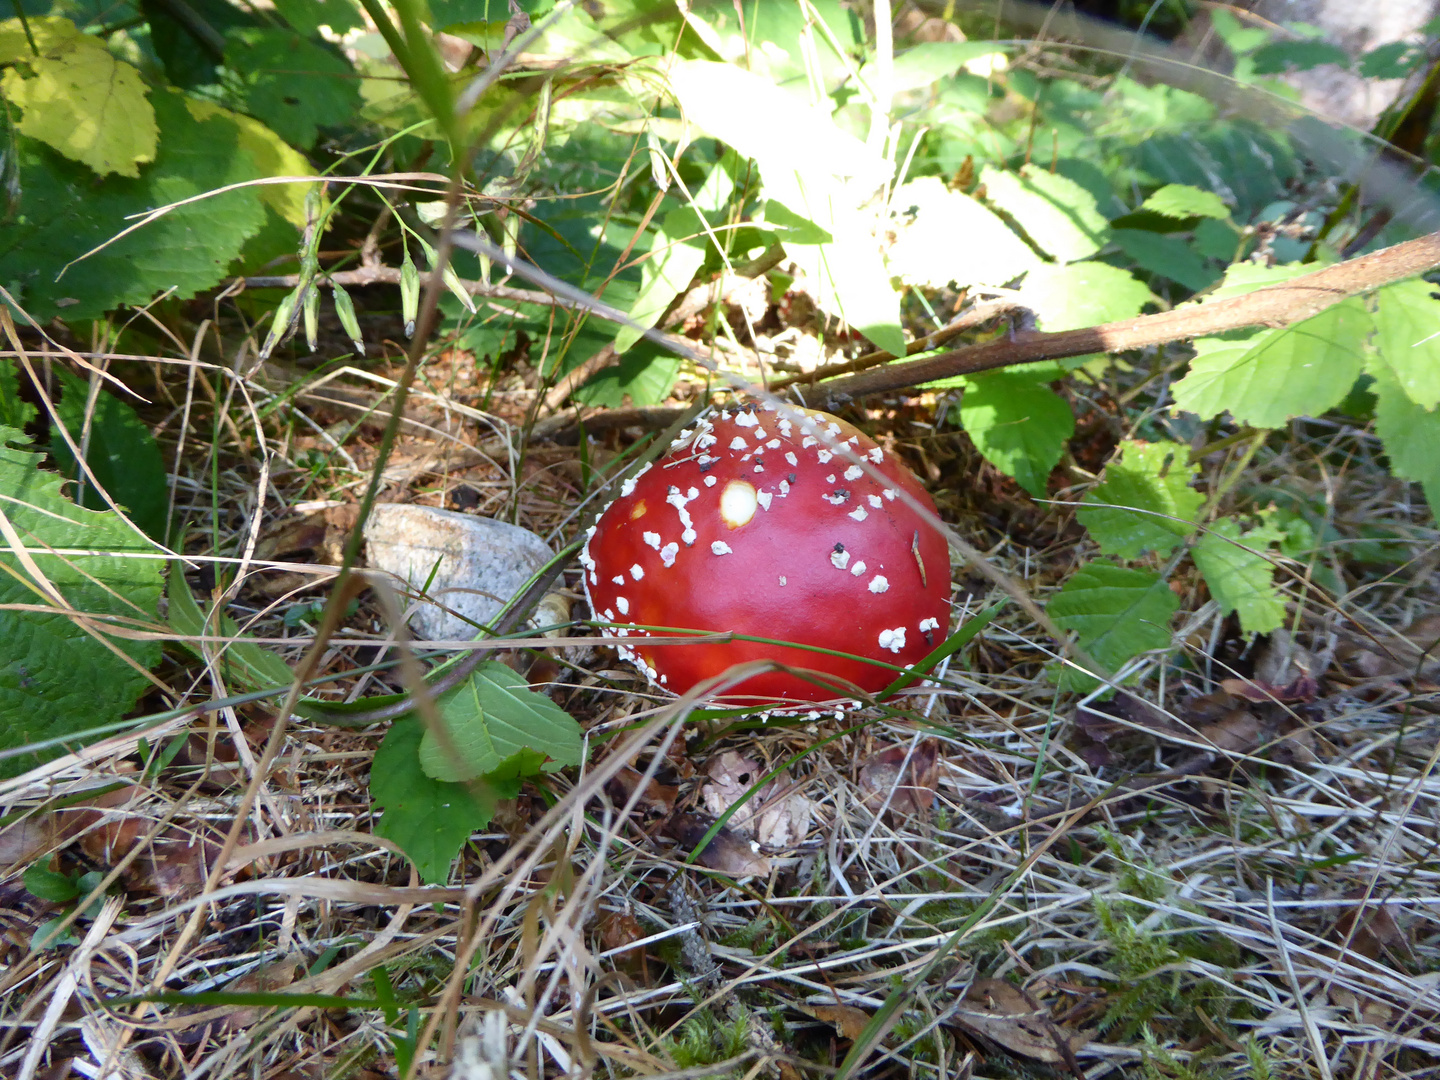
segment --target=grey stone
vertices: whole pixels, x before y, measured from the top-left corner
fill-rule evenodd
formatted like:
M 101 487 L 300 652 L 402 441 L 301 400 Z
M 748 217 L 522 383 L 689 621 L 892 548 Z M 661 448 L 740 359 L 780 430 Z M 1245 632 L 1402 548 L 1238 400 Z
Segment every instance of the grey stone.
M 473 639 L 478 632 L 465 618 L 484 624 L 494 618 L 532 575 L 554 556 L 548 545 L 534 533 L 502 521 L 412 504 L 377 504 L 364 528 L 370 565 L 400 577 L 416 594 L 431 580 L 427 596 L 435 602 L 421 601 L 408 619 L 417 637 L 432 640 Z M 446 612 L 440 604 L 462 614 L 464 619 Z

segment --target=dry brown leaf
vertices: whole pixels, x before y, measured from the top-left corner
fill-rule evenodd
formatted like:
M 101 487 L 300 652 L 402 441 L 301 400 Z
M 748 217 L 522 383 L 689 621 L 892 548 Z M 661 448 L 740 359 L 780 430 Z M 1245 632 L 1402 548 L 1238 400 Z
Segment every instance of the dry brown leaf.
M 865 804 L 873 812 L 878 812 L 888 799 L 889 810 L 898 816 L 926 815 L 933 804 L 940 766 L 939 745 L 935 739 L 925 739 L 915 746 L 912 753 L 908 745 L 892 745 L 877 751 L 860 769 L 859 780 Z
M 726 823 L 738 833 L 754 838 L 763 846 L 772 850 L 789 848 L 803 841 L 809 830 L 813 814 L 812 803 L 795 789 L 795 783 L 787 773 L 781 773 L 769 781 L 739 807 Z M 710 780 L 701 787 L 702 802 L 707 812 L 717 818 L 736 804 L 766 771 L 758 763 L 734 751 L 727 751 L 711 759 L 705 768 Z
M 701 865 L 736 878 L 768 875 L 770 871 L 769 860 L 755 852 L 747 841 L 727 826 L 722 828 L 698 855 L 696 861 Z M 698 844 L 714 823 L 714 819 L 702 814 L 676 814 L 667 819 L 664 831 L 688 851 Z
M 1036 1007 L 1023 991 L 1004 980 L 986 979 L 974 982 L 967 991 L 960 1006 L 953 1015 L 953 1022 L 970 1032 L 988 1039 L 1015 1053 L 1049 1064 L 1064 1062 L 1089 1041 L 1089 1037 L 1051 1020 L 1048 1011 Z
M 847 1005 L 818 1005 L 798 1004 L 796 1008 L 815 1019 L 833 1026 L 842 1038 L 855 1042 L 859 1038 L 871 1020 L 871 1015 L 856 1007 Z
M 624 910 L 606 912 L 599 923 L 601 950 L 612 954 L 609 958 L 616 968 L 628 971 L 633 974 L 639 973 L 644 967 L 644 947 L 627 947 L 647 936 L 644 930 L 627 905 Z
M 661 783 L 652 776 L 644 785 L 636 802 L 639 808 L 667 814 L 672 811 L 679 794 L 678 787 Z M 606 791 L 613 805 L 618 808 L 627 805 L 644 778 L 643 773 L 627 765 L 606 784 Z

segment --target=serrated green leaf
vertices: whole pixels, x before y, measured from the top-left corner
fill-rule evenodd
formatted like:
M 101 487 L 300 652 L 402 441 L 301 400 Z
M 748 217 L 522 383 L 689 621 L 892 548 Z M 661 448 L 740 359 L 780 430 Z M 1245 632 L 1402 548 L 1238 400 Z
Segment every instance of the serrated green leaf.
M 375 833 L 398 844 L 426 884 L 443 884 L 449 880 L 451 863 L 469 836 L 492 820 L 498 800 L 518 795 L 519 780 L 462 784 L 436 781 L 422 771 L 418 757 L 424 727 L 414 716 L 394 721 L 373 758 L 368 788 L 374 803 L 385 811 L 374 828 Z
M 1192 555 L 1222 613 L 1238 612 L 1242 630 L 1246 633 L 1269 633 L 1284 624 L 1285 602 L 1273 580 L 1274 566 L 1266 554 L 1272 545 L 1279 544 L 1284 538 L 1283 531 L 1268 522 L 1245 532 L 1234 518 L 1223 518 L 1213 523 L 1192 549 Z
M 139 527 L 162 544 L 166 539 L 168 516 L 168 477 L 160 452 L 150 431 L 129 405 L 104 388 L 98 394 L 86 420 L 90 385 L 60 366 L 53 369 L 62 391 L 55 412 L 76 444 L 86 450 L 86 459 L 96 479 Z M 79 503 L 92 510 L 106 510 L 104 501 L 80 471 L 69 446 L 58 432 L 52 432 L 49 450 L 59 468 L 76 483 L 82 494 Z
M 254 118 L 225 109 L 211 102 L 194 98 L 186 98 L 186 107 L 198 122 L 219 116 L 235 124 L 238 130 L 238 146 L 253 158 L 259 177 L 297 176 L 315 176 L 315 171 L 306 158 L 283 140 L 278 134 Z M 300 183 L 265 185 L 259 189 L 259 198 L 297 229 L 305 229 L 308 220 L 305 205 L 307 185 Z
M 1077 516 L 1104 553 L 1132 560 L 1148 550 L 1165 556 L 1196 530 L 1195 521 L 1205 498 L 1189 486 L 1199 469 L 1188 463 L 1189 447 L 1173 442 L 1122 442 L 1117 455 L 1106 467 L 1104 481 L 1087 494 Z
M 1188 185 L 1180 184 L 1167 184 L 1148 197 L 1142 204 L 1142 208 L 1173 219 L 1184 219 L 1194 217 L 1204 217 L 1224 220 L 1230 217 L 1229 209 L 1217 194 Z
M 226 53 L 226 65 L 242 74 L 245 109 L 290 143 L 307 150 L 315 143 L 319 127 L 346 123 L 358 113 L 361 103 L 356 72 L 342 56 L 282 29 L 237 29 L 230 32 Z
M 1358 64 L 1358 72 L 1363 78 L 1394 79 L 1407 77 L 1426 57 L 1425 48 L 1419 42 L 1395 41 L 1377 47 L 1362 55 Z
M 1228 410 L 1236 421 L 1261 428 L 1279 427 L 1295 416 L 1319 416 L 1342 401 L 1361 372 L 1365 354 L 1365 342 L 1374 323 L 1362 300 L 1353 298 L 1342 301 L 1313 317 L 1287 327 L 1197 339 L 1189 373 L 1172 388 L 1177 409 L 1193 412 L 1205 420 Z
M 1074 429 L 1074 416 L 1068 403 L 1032 376 L 1007 372 L 999 372 L 967 377 L 960 409 L 962 425 L 984 458 L 1018 483 L 1037 499 L 1046 495 L 1048 479 Z
M 1412 401 L 1426 410 L 1433 410 L 1440 402 L 1440 302 L 1435 296 L 1437 286 L 1423 280 L 1417 279 L 1392 285 L 1376 291 L 1375 350 L 1367 361 L 1367 369 L 1374 375 L 1382 364 Z
M 1315 267 L 1297 263 L 1270 266 L 1249 262 L 1239 262 L 1226 267 L 1220 284 L 1203 298 L 1202 302 L 1209 303 L 1249 293 L 1268 286 L 1285 282 L 1314 271 Z
M 491 660 L 479 666 L 465 682 L 437 698 L 437 709 L 449 735 L 449 748 L 434 732 L 426 731 L 419 747 L 419 758 L 424 772 L 432 778 L 449 782 L 465 781 L 495 773 L 508 761 L 528 768 L 527 775 L 577 764 L 581 758 L 581 733 L 577 722 L 544 695 L 531 690 L 525 680 L 504 664 Z
M 220 116 L 196 122 L 180 94 L 156 89 L 151 96 L 161 134 L 158 155 L 137 180 L 112 175 L 98 182 L 91 172 L 30 139 L 19 138 L 17 150 L 22 195 L 19 214 L 0 228 L 0 277 L 33 318 L 42 323 L 58 315 L 71 320 L 95 318 L 120 305 L 145 303 L 167 288 L 181 300 L 220 281 L 246 242 L 265 222 L 265 211 L 254 189 L 235 190 L 170 212 L 64 271 L 66 265 L 132 224 L 127 217 L 259 175 L 251 155 L 240 147 L 238 126 Z
M 44 142 L 72 160 L 81 162 L 102 176 L 112 173 L 130 177 L 139 176 L 139 165 L 155 158 L 158 134 L 154 112 L 147 98 L 148 91 L 137 68 L 113 57 L 102 40 L 71 29 L 71 36 L 64 36 L 63 19 L 46 19 L 50 32 L 39 57 L 25 53 L 13 58 L 21 61 L 0 74 L 0 93 L 22 112 L 17 130 L 28 137 Z M 7 28 L 2 37 L 12 37 Z
M 1153 298 L 1150 289 L 1126 270 L 1097 262 L 1082 262 L 1063 266 L 1044 264 L 1035 267 L 1027 274 L 1020 293 L 1021 302 L 1036 313 L 1043 329 L 1049 333 L 1127 319 L 1139 314 L 1144 304 Z
M 218 619 L 207 621 L 205 613 L 197 603 L 184 576 L 182 566 L 172 563 L 168 581 L 168 619 L 171 629 L 182 637 L 180 644 L 201 659 L 218 655 L 222 676 L 247 690 L 271 689 L 289 685 L 294 679 L 294 672 L 280 656 L 252 642 L 234 640 L 225 645 L 212 645 L 204 648 L 182 639 L 186 637 L 215 636 L 238 638 L 239 630 L 234 620 L 221 613 Z
M 19 392 L 19 368 L 12 364 L 0 366 L 0 427 L 20 431 L 34 419 L 37 414 L 36 407 L 21 398 Z
M 37 468 L 41 456 L 5 445 L 24 441 L 23 433 L 0 427 L 0 505 L 34 563 L 73 609 L 96 616 L 118 616 L 152 628 L 161 587 L 161 562 L 142 556 L 154 554 L 154 547 L 111 514 L 84 510 L 62 495 L 63 477 Z M 66 615 L 0 608 L 0 749 L 11 750 L 120 719 L 149 683 L 145 676 Z M 47 603 L 6 540 L 0 539 L 0 605 L 31 605 Z M 106 636 L 106 640 L 143 669 L 159 663 L 160 643 Z M 59 747 L 0 760 L 0 776 L 13 776 L 65 751 Z M 103 621 L 95 625 L 103 636 Z
M 1173 236 L 1137 229 L 1113 229 L 1111 238 L 1131 260 L 1147 271 L 1167 278 L 1193 291 L 1200 291 L 1215 283 L 1219 275 L 1190 244 Z
M 1017 173 L 987 165 L 981 172 L 980 181 L 985 186 L 985 198 L 1015 219 L 1039 248 L 1064 264 L 1089 257 L 1100 249 L 1108 233 L 1108 221 L 1099 211 L 1094 195 L 1064 175 L 1026 166 Z
M 907 285 L 941 289 L 953 283 L 958 288 L 980 285 L 1003 286 L 1023 273 L 1041 265 L 1040 258 L 999 216 L 969 195 L 949 189 L 939 177 L 920 177 L 894 191 L 890 204 L 897 236 L 887 255 L 890 273 Z
M 65 903 L 76 898 L 79 892 L 76 883 L 66 875 L 51 870 L 39 863 L 26 868 L 22 876 L 22 882 L 26 890 L 35 897 L 55 903 Z
M 1440 410 L 1427 411 L 1413 401 L 1388 371 L 1377 374 L 1374 389 L 1376 396 L 1375 425 L 1394 475 L 1422 485 L 1433 516 L 1440 518 Z
M 1047 612 L 1062 630 L 1076 632 L 1078 643 L 1101 664 L 1115 671 L 1140 654 L 1171 645 L 1170 621 L 1179 606 L 1179 599 L 1158 574 L 1126 568 L 1106 562 L 1092 562 L 1079 568 L 1047 605 Z M 1062 688 L 1083 691 L 1098 685 L 1096 680 L 1071 668 L 1058 670 L 1058 680 Z

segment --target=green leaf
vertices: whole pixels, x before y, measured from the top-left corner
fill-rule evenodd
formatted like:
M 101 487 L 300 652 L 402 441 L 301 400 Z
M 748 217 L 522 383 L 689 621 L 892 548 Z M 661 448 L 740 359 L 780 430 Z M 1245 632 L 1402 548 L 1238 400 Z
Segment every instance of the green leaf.
M 1022 374 L 999 372 L 965 377 L 960 412 L 963 427 L 985 459 L 1018 482 L 1032 497 L 1045 497 L 1048 479 L 1075 427 L 1070 405 L 1047 387 Z
M 102 39 L 79 33 L 68 20 L 53 18 L 34 21 L 47 23 L 46 43 L 38 57 L 28 53 L 0 58 L 20 60 L 0 74 L 0 93 L 21 110 L 18 132 L 51 146 L 70 159 L 81 162 L 102 175 L 114 173 L 136 178 L 140 164 L 154 159 L 158 137 L 155 114 L 147 98 L 147 89 L 137 68 L 113 57 Z M 0 38 L 10 39 L 9 22 L 0 26 Z
M 1179 606 L 1179 599 L 1157 573 L 1126 568 L 1106 562 L 1092 562 L 1079 568 L 1047 605 L 1047 612 L 1061 629 L 1076 633 L 1078 643 L 1099 662 L 1115 672 L 1141 653 L 1166 648 L 1171 644 L 1170 621 Z M 1099 685 L 1096 679 L 1068 667 L 1058 670 L 1058 683 L 1065 689 L 1084 691 Z
M 1041 265 L 1040 257 L 996 214 L 969 195 L 949 189 L 939 177 L 921 177 L 902 186 L 893 193 L 890 204 L 897 238 L 887 254 L 889 272 L 907 285 L 942 289 L 953 283 L 958 288 L 980 285 L 1003 286 L 1023 273 Z
M 1108 229 L 1107 219 L 1099 211 L 1094 195 L 1066 176 L 1025 165 L 1017 174 L 988 164 L 981 172 L 980 181 L 985 186 L 985 198 L 1015 219 L 1039 248 L 1063 264 L 1092 256 L 1103 245 Z
M 627 398 L 635 407 L 659 406 L 670 394 L 680 373 L 681 359 L 653 342 L 643 341 L 627 352 L 618 363 L 601 369 L 576 390 L 573 396 L 578 403 L 594 408 L 622 408 Z
M 292 144 L 306 150 L 313 146 L 320 127 L 347 123 L 359 112 L 361 102 L 356 72 L 342 56 L 284 30 L 239 29 L 231 32 L 226 50 L 226 65 L 242 74 L 246 110 Z
M 22 399 L 19 392 L 19 369 L 16 364 L 0 365 L 0 428 L 9 428 L 19 432 L 37 416 L 37 408 Z
M 1118 454 L 1105 468 L 1104 481 L 1085 496 L 1083 507 L 1077 510 L 1077 519 L 1085 526 L 1103 553 L 1133 560 L 1149 549 L 1164 557 L 1196 530 L 1195 522 L 1205 498 L 1190 486 L 1199 468 L 1188 463 L 1189 448 L 1180 443 L 1128 441 L 1121 443 Z
M 692 208 L 684 207 L 668 212 L 654 235 L 649 258 L 641 266 L 641 287 L 628 315 L 644 329 L 652 328 L 676 296 L 688 288 L 694 276 L 705 261 L 708 239 L 701 217 Z M 615 336 L 615 351 L 622 355 L 642 337 L 641 329 L 621 324 Z M 711 174 L 712 181 L 718 176 L 729 185 L 729 176 L 722 167 L 716 165 Z
M 214 116 L 220 116 L 235 124 L 238 130 L 238 147 L 250 154 L 261 177 L 299 176 L 314 176 L 315 171 L 306 158 L 283 140 L 272 130 L 253 118 L 223 108 L 209 101 L 187 98 L 185 105 L 195 119 L 202 122 Z M 308 185 L 299 183 L 265 185 L 259 189 L 259 199 L 297 229 L 304 230 L 308 221 L 305 205 Z
M 442 884 L 449 880 L 451 863 L 469 836 L 492 820 L 498 800 L 518 795 L 519 780 L 468 784 L 437 782 L 422 771 L 418 757 L 423 731 L 422 723 L 413 716 L 394 721 L 373 758 L 369 784 L 371 798 L 384 812 L 373 831 L 399 845 L 426 884 Z
M 1440 519 L 1440 410 L 1426 410 L 1414 402 L 1389 372 L 1376 373 L 1374 390 L 1376 394 L 1375 425 L 1394 475 L 1421 484 L 1433 515 Z
M 1317 40 L 1272 42 L 1254 51 L 1251 55 L 1253 66 L 1251 70 L 1258 75 L 1282 74 L 1291 71 L 1303 71 L 1327 64 L 1336 65 L 1343 69 L 1349 69 L 1352 59 L 1346 51 L 1333 43 Z
M 1167 184 L 1148 197 L 1142 204 L 1142 209 L 1151 211 L 1173 219 L 1186 219 L 1194 217 L 1202 217 L 1226 220 L 1230 219 L 1230 211 L 1220 197 L 1213 192 L 1182 184 Z
M 527 774 L 578 764 L 581 759 L 581 733 L 577 722 L 544 695 L 531 690 L 523 678 L 501 662 L 488 661 L 477 668 L 467 681 L 437 698 L 439 713 L 449 735 L 450 747 L 429 730 L 424 734 L 419 751 L 421 766 L 431 778 L 450 782 L 463 781 L 494 773 L 510 760 L 534 766 Z
M 1417 278 L 1377 290 L 1375 351 L 1366 364 L 1372 375 L 1383 365 L 1412 401 L 1426 410 L 1433 410 L 1440 401 L 1440 301 L 1435 298 L 1437 286 Z
M 1222 613 L 1238 612 L 1242 630 L 1246 633 L 1269 633 L 1284 624 L 1285 601 L 1273 582 L 1274 566 L 1267 554 L 1271 546 L 1281 542 L 1285 536 L 1279 528 L 1268 522 L 1245 532 L 1234 518 L 1223 518 L 1213 523 L 1192 549 L 1192 555 Z
M 1242 238 L 1240 233 L 1231 222 L 1218 220 L 1213 218 L 1204 218 L 1196 225 L 1193 231 L 1195 249 L 1203 256 L 1229 264 L 1238 257 L 1241 250 Z
M 207 620 L 205 613 L 197 603 L 184 576 L 182 565 L 172 564 L 168 582 L 168 620 L 171 629 L 182 637 L 180 644 L 202 660 L 218 654 L 222 676 L 249 691 L 287 686 L 294 681 L 294 672 L 280 656 L 252 642 L 237 639 L 225 645 L 213 644 L 203 647 L 183 639 L 204 636 L 238 637 L 239 629 L 234 620 L 221 613 L 218 619 Z
M 1153 298 L 1150 289 L 1126 270 L 1098 262 L 1083 262 L 1062 266 L 1042 264 L 1028 272 L 1020 292 L 1021 301 L 1036 313 L 1044 331 L 1054 332 L 1091 326 L 1130 318 L 1139 314 L 1144 304 Z
M 1239 332 L 1229 335 L 1197 339 L 1189 373 L 1172 388 L 1177 409 L 1193 412 L 1206 420 L 1228 410 L 1237 422 L 1261 428 L 1279 427 L 1295 416 L 1318 416 L 1343 401 L 1362 369 L 1366 339 L 1374 323 L 1363 301 L 1351 297 L 1308 319 L 1280 329 Z
M 168 477 L 160 452 L 151 433 L 132 408 L 109 391 L 101 389 L 86 421 L 90 384 L 58 366 L 53 369 L 62 391 L 55 413 L 76 444 L 86 450 L 86 460 L 96 479 L 137 525 L 157 541 L 165 542 L 168 519 Z M 78 467 L 70 448 L 58 431 L 52 431 L 49 450 L 57 465 L 83 491 L 79 504 L 94 510 L 106 510 L 106 505 Z
M 969 61 L 996 54 L 1005 55 L 1005 50 L 992 42 L 980 40 L 965 42 L 922 42 L 896 55 L 892 61 L 891 84 L 892 92 L 899 93 L 932 88 L 941 80 L 954 75 Z M 863 83 L 871 85 L 877 71 L 873 60 L 861 67 L 860 78 Z
M 882 156 L 855 136 L 840 129 L 830 115 L 789 90 L 731 64 L 683 60 L 671 66 L 670 86 L 688 121 L 757 162 L 768 201 L 767 222 L 774 223 L 769 207 L 784 206 L 791 219 L 810 223 L 816 232 L 780 234 L 787 253 L 804 273 L 818 307 L 841 318 L 883 350 L 903 357 L 906 343 L 900 325 L 899 294 L 893 289 L 875 233 L 874 211 L 864 208 L 875 188 L 889 178 L 891 167 Z
M 1415 42 L 1395 41 L 1380 46 L 1362 55 L 1359 60 L 1358 71 L 1363 78 L 1388 79 L 1404 78 L 1423 62 L 1426 55 L 1424 47 Z
M 238 126 L 220 116 L 197 122 L 179 93 L 155 90 L 151 97 L 161 134 L 158 155 L 137 180 L 112 175 L 98 182 L 92 173 L 31 140 L 17 139 L 17 156 L 22 193 L 18 215 L 0 228 L 0 282 L 10 288 L 32 318 L 42 323 L 60 314 L 71 320 L 96 318 L 121 304 L 144 304 L 166 288 L 182 299 L 219 283 L 246 240 L 264 224 L 264 210 L 254 189 L 235 190 L 173 211 L 70 267 L 65 265 L 130 226 L 129 216 L 260 175 L 253 159 L 241 146 Z
M 335 35 L 342 35 L 353 29 L 363 29 L 365 25 L 364 19 L 351 0 L 275 0 L 275 7 L 296 32 L 307 37 L 314 36 L 321 25 L 328 26 Z
M 22 881 L 25 888 L 31 895 L 53 903 L 65 903 L 76 898 L 79 893 L 76 883 L 68 876 L 51 870 L 39 863 L 26 868 L 22 876 Z
M 1173 236 L 1143 230 L 1113 229 L 1110 237 L 1130 259 L 1147 271 L 1169 279 L 1194 292 L 1205 289 L 1216 282 L 1218 274 L 1190 244 Z
M 107 636 L 98 617 L 92 626 L 114 650 L 65 615 L 0 608 L 0 749 L 10 750 L 117 720 L 126 713 L 149 683 L 142 671 L 160 661 L 160 643 Z M 154 555 L 154 547 L 112 514 L 80 509 L 62 495 L 63 477 L 37 468 L 40 456 L 4 445 L 25 437 L 12 429 L 0 429 L 0 505 L 35 565 L 74 610 L 97 616 L 117 616 L 153 628 L 161 586 L 161 563 L 141 556 Z M 46 605 L 46 600 L 7 542 L 0 538 L 0 605 Z M 0 776 L 12 776 L 66 751 L 54 747 L 0 760 Z

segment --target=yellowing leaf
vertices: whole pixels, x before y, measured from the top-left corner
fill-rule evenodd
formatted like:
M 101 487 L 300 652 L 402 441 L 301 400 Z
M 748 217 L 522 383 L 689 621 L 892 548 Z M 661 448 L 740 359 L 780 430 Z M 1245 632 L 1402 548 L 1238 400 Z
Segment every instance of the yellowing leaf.
M 154 160 L 158 136 L 154 112 L 146 96 L 147 90 L 136 68 L 113 57 L 99 40 L 79 34 L 50 44 L 38 56 L 21 54 L 19 63 L 5 70 L 0 80 L 0 93 L 21 110 L 19 132 L 46 144 L 102 175 L 114 173 L 137 178 L 140 164 Z M 4 49 L 11 36 L 7 30 L 0 33 L 0 49 Z
M 238 146 L 250 154 L 262 174 L 268 176 L 312 176 L 316 173 L 305 157 L 258 120 L 225 109 L 208 101 L 186 98 L 186 106 L 195 120 L 202 122 L 218 115 L 235 123 L 239 129 Z M 259 188 L 259 198 L 298 230 L 306 227 L 305 197 L 309 185 L 301 183 L 270 185 Z
M 82 35 L 71 20 L 59 17 L 30 17 L 28 21 L 28 28 L 41 55 L 47 54 L 54 48 Z M 25 26 L 18 17 L 0 21 L 0 65 L 35 56 L 25 31 Z

